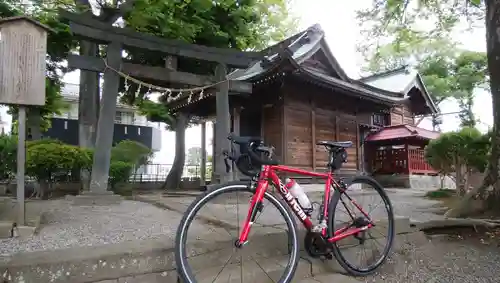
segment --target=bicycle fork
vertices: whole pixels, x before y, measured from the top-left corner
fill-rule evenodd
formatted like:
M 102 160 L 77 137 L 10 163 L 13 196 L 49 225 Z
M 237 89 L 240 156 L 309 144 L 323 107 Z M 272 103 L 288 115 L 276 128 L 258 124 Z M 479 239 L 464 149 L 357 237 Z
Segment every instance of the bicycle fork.
M 263 201 L 264 195 L 268 188 L 269 183 L 266 178 L 259 178 L 258 182 L 257 182 L 255 194 L 253 195 L 250 206 L 247 216 L 240 233 L 239 239 L 235 242 L 235 246 L 239 248 L 243 247 L 248 241 L 248 236 L 250 232 L 251 226 L 253 225 L 258 212 L 261 212 L 263 208 Z

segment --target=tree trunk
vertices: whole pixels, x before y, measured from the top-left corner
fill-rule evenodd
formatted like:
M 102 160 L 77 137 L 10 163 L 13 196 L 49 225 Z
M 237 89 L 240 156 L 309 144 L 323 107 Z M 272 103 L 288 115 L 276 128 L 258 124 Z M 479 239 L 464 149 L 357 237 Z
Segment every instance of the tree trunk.
M 175 127 L 176 138 L 175 145 L 175 155 L 174 160 L 172 166 L 164 183 L 160 189 L 174 190 L 179 188 L 180 184 L 185 163 L 185 132 L 189 121 L 189 117 L 187 113 L 179 113 L 176 118 Z
M 488 0 L 486 3 L 486 23 L 487 45 L 488 68 L 490 76 L 490 85 L 492 98 L 493 114 L 493 119 L 494 123 L 493 128 L 492 149 L 488 169 L 488 175 L 484 179 L 491 181 L 487 184 L 493 186 L 493 190 L 489 197 L 490 203 L 494 203 L 500 200 L 500 183 L 498 179 L 499 175 L 500 141 L 500 1 Z
M 83 148 L 94 148 L 96 137 L 99 107 L 99 74 L 95 72 L 90 72 L 81 70 L 80 74 L 79 97 L 78 111 L 79 131 L 79 146 Z M 88 56 L 98 56 L 98 45 L 87 41 L 80 41 L 80 54 Z M 90 173 L 86 170 L 81 170 L 80 173 L 82 188 L 85 192 L 89 190 L 90 178 Z
M 499 174 L 500 142 L 500 1 L 492 0 L 485 1 L 486 7 L 486 35 L 487 49 L 488 67 L 490 78 L 490 86 L 492 98 L 493 116 L 492 145 L 491 153 L 488 166 L 482 185 L 474 189 L 467 193 L 457 206 L 446 213 L 445 216 L 450 217 L 462 217 L 467 216 L 466 210 L 469 206 L 469 201 L 475 196 L 483 193 L 491 187 L 493 192 L 488 195 L 488 203 L 498 203 L 500 200 L 500 183 L 498 179 Z
M 119 75 L 111 69 L 107 69 L 104 74 L 104 81 L 102 105 L 100 109 L 96 141 L 96 149 L 93 158 L 93 163 L 91 175 L 90 191 L 97 194 L 106 192 L 108 185 L 110 162 L 114 128 L 114 119 L 115 115 L 120 79 Z M 115 69 L 119 69 L 122 63 L 122 48 L 121 44 L 112 41 L 108 46 L 106 59 L 110 67 Z
M 456 176 L 455 183 L 456 188 L 458 196 L 462 196 L 464 195 L 463 190 L 463 175 L 462 166 L 461 166 L 457 163 L 455 163 Z

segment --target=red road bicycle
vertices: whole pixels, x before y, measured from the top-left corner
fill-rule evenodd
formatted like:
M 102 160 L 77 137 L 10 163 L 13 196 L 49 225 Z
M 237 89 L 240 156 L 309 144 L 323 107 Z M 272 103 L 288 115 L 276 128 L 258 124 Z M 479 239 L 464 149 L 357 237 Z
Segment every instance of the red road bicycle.
M 352 146 L 352 142 L 340 142 L 326 141 L 318 142 L 317 145 L 325 146 L 329 154 L 328 173 L 311 172 L 281 165 L 276 161 L 272 159 L 274 148 L 265 146 L 260 138 L 252 137 L 242 137 L 230 134 L 228 138 L 232 143 L 239 145 L 242 154 L 236 155 L 225 152 L 226 161 L 234 162 L 238 169 L 247 175 L 253 176 L 252 181 L 236 181 L 218 185 L 196 199 L 186 211 L 177 231 L 175 252 L 177 265 L 177 271 L 183 282 L 193 283 L 202 281 L 195 278 L 195 273 L 188 262 L 189 254 L 186 248 L 187 231 L 200 209 L 210 200 L 217 196 L 232 192 L 248 192 L 252 195 L 246 219 L 238 231 L 239 236 L 234 239 L 234 249 L 245 249 L 246 244 L 250 241 L 249 234 L 259 214 L 263 209 L 265 199 L 268 205 L 272 205 L 278 210 L 285 220 L 288 231 L 288 249 L 290 257 L 286 264 L 283 274 L 271 282 L 287 283 L 292 281 L 299 259 L 298 228 L 292 215 L 294 214 L 304 226 L 307 232 L 304 241 L 306 250 L 310 256 L 331 259 L 335 258 L 348 273 L 355 276 L 364 276 L 373 272 L 385 262 L 391 250 L 394 237 L 394 217 L 391 203 L 383 188 L 372 178 L 367 176 L 358 176 L 345 180 L 335 178 L 333 172 L 341 167 L 347 160 L 347 153 L 346 148 Z M 382 199 L 383 206 L 388 216 L 387 222 L 383 222 L 384 233 L 379 233 L 388 238 L 382 250 L 369 255 L 373 262 L 364 266 L 357 266 L 347 259 L 343 253 L 344 249 L 338 245 L 339 241 L 348 238 L 353 242 L 363 245 L 370 239 L 377 239 L 371 233 L 378 224 L 349 194 L 350 185 L 359 185 L 364 188 L 356 190 L 362 195 L 366 193 L 366 187 L 371 186 Z M 318 223 L 314 225 L 310 210 L 305 210 L 280 178 L 276 172 L 283 172 L 320 178 L 325 180 L 325 190 L 319 210 Z M 339 205 L 347 209 L 349 218 L 348 224 L 338 227 L 335 223 L 336 215 L 335 210 Z M 274 186 L 286 203 L 276 197 L 269 189 L 270 185 Z M 254 172 L 248 168 L 260 168 Z M 351 209 L 348 209 L 347 201 L 351 203 Z

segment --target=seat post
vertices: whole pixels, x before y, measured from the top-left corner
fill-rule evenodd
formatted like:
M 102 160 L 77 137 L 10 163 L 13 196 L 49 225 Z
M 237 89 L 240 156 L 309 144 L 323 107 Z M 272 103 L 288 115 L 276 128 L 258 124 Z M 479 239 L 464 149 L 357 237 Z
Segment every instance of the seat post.
M 333 173 L 334 169 L 333 171 L 333 166 L 332 161 L 333 163 L 333 158 L 334 156 L 333 155 L 334 153 L 332 149 L 333 148 L 325 147 L 327 150 L 329 154 L 328 162 L 327 165 L 329 169 L 329 172 L 332 173 Z

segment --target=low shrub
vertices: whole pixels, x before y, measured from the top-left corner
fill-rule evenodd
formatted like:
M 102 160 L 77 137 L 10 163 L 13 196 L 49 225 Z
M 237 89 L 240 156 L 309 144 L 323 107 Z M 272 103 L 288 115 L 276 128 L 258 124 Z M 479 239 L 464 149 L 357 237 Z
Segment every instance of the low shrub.
M 126 183 L 128 182 L 132 172 L 134 165 L 134 164 L 126 162 L 120 161 L 114 161 L 110 163 L 109 178 L 109 184 L 112 190 L 117 186 L 115 185 L 122 183 Z
M 443 188 L 445 189 L 439 189 L 434 191 L 430 191 L 426 193 L 426 197 L 430 198 L 435 199 L 449 198 L 455 196 L 456 192 L 457 191 L 449 189 Z

